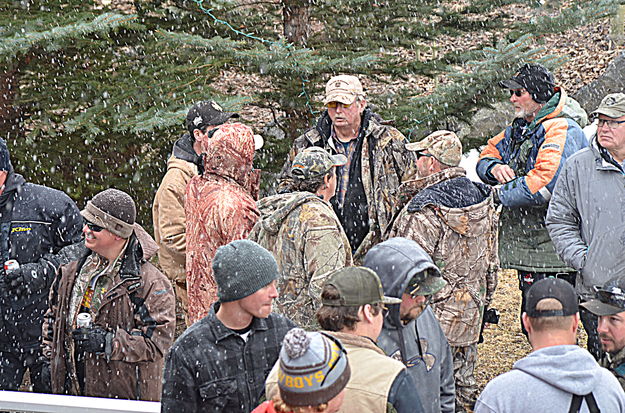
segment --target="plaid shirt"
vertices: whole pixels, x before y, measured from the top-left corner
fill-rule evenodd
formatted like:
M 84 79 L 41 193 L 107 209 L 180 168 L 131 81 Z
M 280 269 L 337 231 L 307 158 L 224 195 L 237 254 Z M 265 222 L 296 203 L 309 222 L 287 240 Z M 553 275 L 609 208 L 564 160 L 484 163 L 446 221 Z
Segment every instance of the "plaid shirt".
M 357 147 L 357 138 L 349 141 L 346 148 L 343 142 L 340 141 L 336 135 L 334 128 L 332 128 L 331 136 L 337 153 L 345 155 L 347 159 L 347 163 L 343 166 L 337 167 L 337 188 L 335 196 L 338 204 L 342 209 L 344 203 L 345 197 L 349 183 L 349 176 L 350 166 Z
M 247 413 L 251 411 L 259 404 L 259 400 L 264 394 L 264 386 L 266 378 L 278 358 L 283 337 L 295 324 L 283 316 L 273 313 L 266 319 L 254 318 L 249 335 L 245 340 L 238 334 L 224 325 L 215 315 L 219 304 L 215 304 L 211 309 L 208 315 L 190 327 L 174 344 L 167 358 L 164 370 L 161 412 L 166 413 L 210 412 Z

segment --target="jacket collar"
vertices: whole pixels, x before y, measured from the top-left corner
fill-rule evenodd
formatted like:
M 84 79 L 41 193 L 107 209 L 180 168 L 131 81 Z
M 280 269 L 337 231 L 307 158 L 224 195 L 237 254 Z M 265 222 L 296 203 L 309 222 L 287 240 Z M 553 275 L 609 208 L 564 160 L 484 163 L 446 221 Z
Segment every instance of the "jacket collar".
M 383 355 L 385 355 L 384 351 L 377 346 L 375 342 L 371 338 L 348 333 L 328 331 L 322 331 L 338 339 L 345 345 L 369 349 Z
M 596 166 L 598 170 L 610 170 L 619 172 L 624 173 L 622 166 L 618 164 L 618 163 L 605 148 L 601 147 L 598 142 L 596 133 L 591 140 L 590 149 L 594 156 L 596 162 Z
M 398 190 L 400 201 L 402 206 L 406 204 L 415 195 L 422 190 L 428 187 L 454 178 L 467 176 L 464 168 L 458 166 L 445 169 L 434 174 L 425 177 L 408 180 L 401 184 Z
M 227 327 L 217 318 L 216 314 L 220 306 L 220 302 L 216 302 L 211 308 L 207 316 L 207 322 L 209 322 L 214 333 L 216 342 L 221 341 L 229 337 L 234 335 L 238 336 L 238 334 L 231 329 Z M 263 319 L 254 317 L 252 323 L 251 330 L 252 332 L 259 331 L 263 331 L 268 330 L 268 325 L 266 319 Z

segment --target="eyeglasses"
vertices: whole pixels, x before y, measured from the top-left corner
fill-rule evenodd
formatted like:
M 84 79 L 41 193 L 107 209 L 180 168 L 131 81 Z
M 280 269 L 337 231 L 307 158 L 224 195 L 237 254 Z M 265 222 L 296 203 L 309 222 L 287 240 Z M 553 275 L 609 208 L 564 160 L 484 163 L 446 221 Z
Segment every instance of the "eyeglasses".
M 95 232 L 100 232 L 104 230 L 105 228 L 101 226 L 95 224 L 89 221 L 85 220 L 84 219 L 84 224 L 88 227 L 90 231 Z
M 618 120 L 613 120 L 599 119 L 598 122 L 598 127 L 600 128 L 606 126 L 611 129 L 615 129 L 615 128 L 619 127 L 620 124 L 625 123 L 625 120 L 617 121 Z
M 625 309 L 625 292 L 617 287 L 610 287 L 596 288 L 596 296 L 601 302 Z
M 431 154 L 420 151 L 418 152 L 416 152 L 416 155 L 418 161 L 421 157 L 433 157 L 433 155 Z
M 345 104 L 340 102 L 336 102 L 332 101 L 334 102 L 329 102 L 326 104 L 327 108 L 335 109 L 340 105 L 343 107 L 341 108 L 347 109 L 351 107 L 355 102 L 349 103 L 351 104 Z
M 514 95 L 517 97 L 521 97 L 524 93 L 525 95 L 526 91 L 522 89 L 518 89 L 514 90 L 510 89 L 512 90 L 509 90 L 510 94 L 510 96 Z

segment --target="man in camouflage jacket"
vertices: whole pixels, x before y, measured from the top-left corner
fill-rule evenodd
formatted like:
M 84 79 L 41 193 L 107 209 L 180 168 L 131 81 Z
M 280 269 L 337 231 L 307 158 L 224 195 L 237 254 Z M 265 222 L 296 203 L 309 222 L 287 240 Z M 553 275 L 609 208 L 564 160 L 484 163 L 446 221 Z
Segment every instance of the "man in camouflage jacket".
M 294 156 L 305 148 L 313 146 L 321 147 L 334 154 L 338 153 L 346 156 L 348 162 L 337 170 L 337 193 L 331 202 L 349 240 L 355 261 L 360 261 L 371 246 L 381 241 L 381 234 L 385 233 L 390 226 L 393 214 L 393 201 L 392 194 L 397 190 L 405 175 L 414 165 L 414 156 L 405 149 L 406 138 L 396 129 L 387 125 L 368 107 L 362 86 L 358 78 L 354 76 L 342 75 L 331 78 L 327 83 L 324 101 L 327 109 L 318 120 L 317 125 L 296 139 L 282 170 L 279 192 L 289 187 L 291 178 L 289 173 Z
M 452 350 L 456 391 L 456 412 L 472 409 L 477 397 L 477 384 L 473 374 L 477 356 L 477 343 L 479 338 L 484 307 L 489 304 L 496 287 L 497 245 L 497 219 L 490 187 L 486 185 L 472 182 L 465 177 L 466 171 L 459 166 L 462 152 L 461 142 L 452 131 L 436 131 L 420 142 L 408 144 L 406 148 L 417 153 L 417 166 L 419 178 L 406 182 L 400 187 L 401 197 L 409 201 L 397 218 L 391 232 L 391 237 L 404 237 L 416 241 L 434 260 L 448 284 L 432 298 L 432 308 L 448 340 Z
M 337 178 L 335 168 L 345 164 L 346 158 L 342 154 L 331 155 L 322 148 L 312 147 L 302 151 L 296 156 L 290 171 L 293 185 L 292 192 L 267 197 L 257 203 L 261 216 L 249 235 L 249 239 L 257 242 L 272 253 L 277 260 L 281 275 L 278 281 L 279 296 L 277 300 L 277 310 L 304 328 L 316 329 L 315 313 L 320 304 L 321 290 L 324 282 L 328 275 L 335 270 L 352 265 L 352 257 L 349 242 L 337 217 L 328 201 L 335 195 Z
M 596 298 L 581 304 L 581 307 L 598 317 L 598 324 L 597 331 L 600 341 L 601 347 L 604 353 L 599 361 L 601 366 L 606 368 L 614 374 L 623 388 L 625 390 L 625 276 L 619 275 L 609 280 L 596 293 Z

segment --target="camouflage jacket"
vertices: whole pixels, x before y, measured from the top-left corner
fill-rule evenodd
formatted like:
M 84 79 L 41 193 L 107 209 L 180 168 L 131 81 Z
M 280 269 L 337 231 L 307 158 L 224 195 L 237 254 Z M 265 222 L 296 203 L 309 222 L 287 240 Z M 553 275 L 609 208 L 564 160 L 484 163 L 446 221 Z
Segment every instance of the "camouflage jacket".
M 384 124 L 378 116 L 367 107 L 363 116 L 369 119 L 365 130 L 358 136 L 363 136 L 363 143 L 361 153 L 361 173 L 364 190 L 367 199 L 369 222 L 369 232 L 358 248 L 353 254 L 354 261 L 359 262 L 370 248 L 381 241 L 382 235 L 389 229 L 394 213 L 393 206 L 397 203 L 392 199 L 402 181 L 408 176 L 414 173 L 416 166 L 413 152 L 409 152 L 405 148 L 406 139 L 402 133 L 393 127 Z M 281 172 L 279 191 L 281 192 L 290 185 L 289 171 L 293 160 L 299 151 L 308 147 L 315 146 L 322 147 L 332 154 L 339 153 L 331 136 L 332 125 L 326 111 L 320 118 L 316 127 L 311 129 L 296 139 Z
M 622 388 L 625 390 L 625 347 L 618 351 L 615 355 L 611 356 L 610 353 L 605 353 L 602 357 L 599 364 L 603 367 L 609 370 L 618 380 Z
M 454 346 L 465 346 L 478 342 L 483 308 L 489 304 L 497 284 L 497 217 L 490 188 L 483 184 L 476 184 L 466 178 L 464 168 L 454 167 L 426 177 L 406 182 L 400 189 L 399 200 L 411 199 L 398 216 L 391 231 L 390 237 L 404 237 L 414 240 L 429 253 L 440 269 L 448 285 L 433 297 L 432 307 L 450 344 Z
M 352 265 L 351 250 L 346 236 L 334 212 L 328 203 L 310 192 L 294 192 L 266 197 L 257 203 L 261 217 L 252 230 L 248 238 L 255 241 L 272 252 L 279 265 L 281 277 L 278 283 L 279 295 L 277 302 L 277 312 L 282 313 L 304 328 L 317 328 L 315 314 L 320 304 L 321 289 L 328 274 L 337 269 Z

